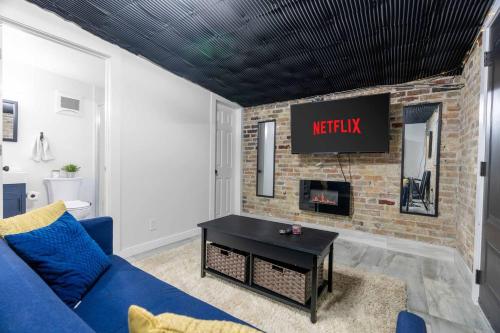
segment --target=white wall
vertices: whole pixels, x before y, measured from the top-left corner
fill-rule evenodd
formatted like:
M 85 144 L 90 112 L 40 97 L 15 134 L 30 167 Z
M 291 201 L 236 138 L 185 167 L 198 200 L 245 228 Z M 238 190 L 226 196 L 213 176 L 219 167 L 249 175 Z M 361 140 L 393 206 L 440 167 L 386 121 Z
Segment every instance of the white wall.
M 424 155 L 425 149 L 425 137 L 426 123 L 419 123 L 415 124 L 405 124 L 405 137 L 404 176 L 407 177 L 420 178 L 423 172 L 423 164 L 425 161 Z
M 210 209 L 209 184 L 210 124 L 211 92 L 170 73 L 153 64 L 99 38 L 66 21 L 27 2 L 14 0 L 1 0 L 0 5 L 0 15 L 86 47 L 109 56 L 106 62 L 107 79 L 106 122 L 108 133 L 106 166 L 107 170 L 107 193 L 106 212 L 115 219 L 115 250 L 121 250 L 125 254 L 131 254 L 161 245 L 182 235 L 193 235 L 198 232 L 194 225 L 209 218 Z M 157 231 L 148 231 L 149 219 L 156 219 Z
M 23 171 L 29 174 L 27 190 L 40 192 L 40 198 L 35 201 L 26 201 L 28 210 L 46 205 L 48 201 L 43 179 L 50 176 L 51 170 L 59 170 L 64 164 L 73 163 L 82 167 L 78 175 L 84 178 L 80 195 L 80 199 L 91 202 L 95 202 L 94 159 L 95 152 L 94 131 L 94 109 L 97 102 L 94 96 L 96 91 L 101 91 L 103 87 L 94 87 L 94 83 L 104 84 L 104 61 L 70 49 L 7 26 L 3 30 L 3 51 L 5 66 L 2 76 L 4 91 L 4 98 L 17 101 L 19 110 L 18 125 L 18 142 L 5 142 L 3 146 L 4 164 L 10 166 L 12 171 Z M 56 89 L 81 99 L 81 113 L 79 117 L 57 114 L 55 110 L 55 93 Z M 50 144 L 54 160 L 35 162 L 31 158 L 34 143 L 41 131 Z M 87 83 L 74 78 L 74 76 L 87 80 Z M 94 73 L 94 77 L 87 76 Z
M 125 55 L 122 62 L 127 68 L 127 75 L 123 76 L 122 81 L 124 91 L 135 91 L 142 86 L 140 94 L 133 94 L 122 109 L 121 155 L 122 221 L 122 246 L 126 248 L 149 241 L 157 237 L 164 237 L 196 228 L 196 224 L 208 219 L 207 205 L 209 196 L 207 173 L 209 166 L 209 120 L 210 92 L 189 82 L 177 78 L 131 55 Z M 156 221 L 157 230 L 150 232 L 148 223 L 152 220 Z
M 436 171 L 437 162 L 438 142 L 438 134 L 439 117 L 440 113 L 436 111 L 432 115 L 426 122 L 426 133 L 432 132 L 432 146 L 431 151 L 432 153 L 430 158 L 428 158 L 428 149 L 429 148 L 425 147 L 425 168 L 427 171 L 431 171 L 430 187 L 431 201 L 433 201 L 436 193 L 437 178 Z
M 3 52 L 2 48 L 3 42 L 3 27 L 0 23 L 0 55 L 2 51 Z M 3 141 L 0 141 L 0 165 L 3 166 Z M 1 78 L 0 80 L 0 100 L 4 99 L 3 98 L 3 86 Z M 3 61 L 1 56 L 0 58 L 0 73 L 4 72 L 3 71 Z M 0 204 L 0 216 L 3 217 L 3 204 Z M 3 126 L 0 126 L 0 138 L 3 138 Z M 3 186 L 0 186 L 0 198 L 3 198 Z M 0 170 L 0 183 L 3 184 L 3 174 Z

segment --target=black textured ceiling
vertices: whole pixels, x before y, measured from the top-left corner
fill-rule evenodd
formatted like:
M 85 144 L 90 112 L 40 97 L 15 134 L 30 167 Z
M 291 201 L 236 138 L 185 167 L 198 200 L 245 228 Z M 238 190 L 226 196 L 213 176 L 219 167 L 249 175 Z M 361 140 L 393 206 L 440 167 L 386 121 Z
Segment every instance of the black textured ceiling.
M 140 54 L 170 71 L 179 75 L 244 106 L 256 105 L 376 85 L 401 83 L 442 73 L 460 74 L 462 62 L 478 33 L 492 0 L 170 0 L 27 0 L 80 25 L 85 29 L 136 54 Z

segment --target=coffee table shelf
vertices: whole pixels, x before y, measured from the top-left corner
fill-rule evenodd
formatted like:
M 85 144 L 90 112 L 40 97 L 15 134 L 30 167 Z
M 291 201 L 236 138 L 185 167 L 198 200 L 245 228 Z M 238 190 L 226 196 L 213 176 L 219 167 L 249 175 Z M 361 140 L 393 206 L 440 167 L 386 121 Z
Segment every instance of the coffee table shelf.
M 310 308 L 311 299 L 305 304 L 300 303 L 267 289 L 255 284 L 244 283 L 238 280 L 217 271 L 210 268 L 205 268 L 205 272 L 213 275 L 224 280 L 235 284 L 239 286 L 275 300 L 286 304 L 299 309 L 303 310 L 310 311 L 311 307 Z M 329 282 L 325 280 L 322 285 L 318 287 L 318 299 L 322 293 L 326 290 Z

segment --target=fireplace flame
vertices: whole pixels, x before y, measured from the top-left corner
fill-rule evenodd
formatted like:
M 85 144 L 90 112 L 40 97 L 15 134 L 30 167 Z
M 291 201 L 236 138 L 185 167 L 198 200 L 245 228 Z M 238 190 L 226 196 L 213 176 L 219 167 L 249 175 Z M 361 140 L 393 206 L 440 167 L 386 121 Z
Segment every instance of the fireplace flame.
M 319 194 L 321 195 L 314 195 L 311 200 L 311 202 L 316 203 L 324 204 L 337 205 L 337 203 L 335 200 L 331 200 L 327 198 L 324 194 L 324 193 Z

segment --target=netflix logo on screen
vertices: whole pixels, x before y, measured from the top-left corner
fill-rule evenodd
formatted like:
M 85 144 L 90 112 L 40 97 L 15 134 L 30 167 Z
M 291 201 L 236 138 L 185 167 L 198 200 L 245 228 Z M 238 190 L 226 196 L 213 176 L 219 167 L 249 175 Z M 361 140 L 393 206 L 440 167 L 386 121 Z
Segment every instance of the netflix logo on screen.
M 336 134 L 338 133 L 343 134 L 361 134 L 360 126 L 361 118 L 351 118 L 349 119 L 340 119 L 330 120 L 314 121 L 312 127 L 313 131 L 313 135 Z
M 344 99 L 322 102 L 291 105 L 291 131 L 292 153 L 297 154 L 317 153 L 370 152 L 389 152 L 389 114 L 390 94 L 381 94 L 380 95 L 362 96 L 354 98 Z

